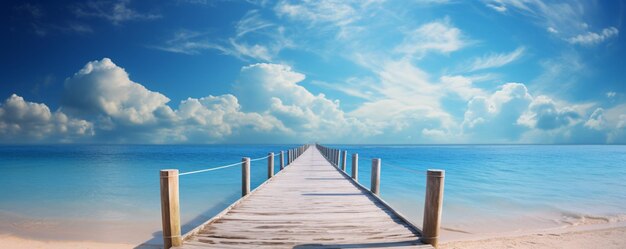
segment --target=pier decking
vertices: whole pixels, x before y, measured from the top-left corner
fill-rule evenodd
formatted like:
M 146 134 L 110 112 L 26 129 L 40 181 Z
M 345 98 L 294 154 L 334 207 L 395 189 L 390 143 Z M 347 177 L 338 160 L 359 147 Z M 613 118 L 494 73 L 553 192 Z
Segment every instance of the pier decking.
M 189 249 L 194 248 L 433 248 L 420 242 L 420 231 L 390 208 L 370 192 L 359 185 L 325 159 L 315 146 L 311 146 L 281 172 L 203 225 L 183 237 L 183 245 L 174 248 Z

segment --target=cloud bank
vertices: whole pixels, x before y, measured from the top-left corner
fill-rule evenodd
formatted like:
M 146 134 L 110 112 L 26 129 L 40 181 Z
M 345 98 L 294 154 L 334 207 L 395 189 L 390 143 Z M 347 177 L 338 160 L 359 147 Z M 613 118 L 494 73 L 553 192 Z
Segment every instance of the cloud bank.
M 619 105 L 609 109 L 593 108 L 589 105 L 572 105 L 543 95 L 533 96 L 523 83 L 505 83 L 492 92 L 475 87 L 471 79 L 461 76 L 444 76 L 433 82 L 430 76 L 407 60 L 390 61 L 377 71 L 376 85 L 368 86 L 378 93 L 376 98 L 367 98 L 363 104 L 353 111 L 347 112 L 341 108 L 340 101 L 331 99 L 321 93 L 315 94 L 302 85 L 307 76 L 283 64 L 259 63 L 242 67 L 231 94 L 186 99 L 173 106 L 164 94 L 147 89 L 144 85 L 130 80 L 128 72 L 108 58 L 89 62 L 75 74 L 65 80 L 60 109 L 52 112 L 45 103 L 32 103 L 13 93 L 0 106 L 0 141 L 4 143 L 33 142 L 163 143 L 262 143 L 319 141 L 352 143 L 357 142 L 410 143 L 506 143 L 529 142 L 595 142 L 626 143 L 626 105 Z M 450 97 L 467 103 L 461 118 L 451 114 L 442 103 Z

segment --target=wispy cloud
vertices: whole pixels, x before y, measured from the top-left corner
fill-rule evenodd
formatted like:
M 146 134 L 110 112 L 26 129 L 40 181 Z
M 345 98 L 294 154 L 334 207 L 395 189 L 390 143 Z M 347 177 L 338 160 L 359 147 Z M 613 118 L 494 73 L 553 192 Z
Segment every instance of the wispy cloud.
M 241 37 L 251 32 L 253 32 L 274 26 L 274 24 L 262 19 L 260 15 L 258 10 L 251 10 L 246 13 L 238 22 L 235 26 L 236 32 L 236 37 Z
M 474 59 L 469 68 L 470 72 L 484 69 L 501 67 L 510 63 L 518 59 L 523 55 L 525 51 L 525 47 L 519 47 L 513 51 L 509 53 L 493 53 Z
M 159 45 L 153 45 L 149 47 L 165 51 L 192 55 L 200 53 L 207 50 L 216 50 L 226 55 L 230 55 L 244 61 L 258 61 L 269 62 L 273 61 L 284 48 L 292 47 L 294 43 L 285 36 L 285 28 L 263 19 L 258 10 L 250 10 L 234 25 L 235 36 L 225 39 L 215 39 L 210 33 L 187 30 L 183 30 L 176 32 L 172 38 Z M 250 38 L 253 34 L 254 39 Z
M 216 41 L 210 39 L 210 34 L 187 30 L 183 30 L 176 33 L 173 38 L 166 41 L 162 44 L 149 46 L 151 48 L 169 52 L 193 55 L 199 54 L 207 50 L 216 50 L 226 55 L 230 55 L 244 61 L 251 59 L 261 61 L 272 61 L 275 56 L 279 53 L 282 48 L 286 46 L 278 41 L 271 46 L 262 45 L 257 43 L 250 43 L 242 42 L 235 38 L 231 38 L 225 41 L 221 40 Z
M 468 45 L 470 43 L 463 36 L 461 30 L 453 26 L 450 22 L 448 18 L 447 18 L 442 21 L 436 21 L 424 24 L 418 28 L 407 33 L 403 42 L 394 49 L 394 51 L 400 53 L 413 57 L 422 57 L 426 52 L 433 51 L 443 53 L 449 53 L 460 49 Z
M 515 12 L 527 17 L 550 33 L 570 43 L 574 44 L 591 45 L 600 43 L 618 34 L 618 29 L 614 27 L 608 27 L 599 32 L 590 31 L 590 26 L 587 20 L 592 19 L 590 7 L 587 1 L 574 0 L 566 2 L 556 3 L 539 0 L 528 1 L 516 0 L 485 0 L 485 5 L 489 8 L 493 9 L 501 13 Z
M 211 49 L 221 49 L 214 44 L 208 42 L 206 39 L 207 34 L 205 33 L 187 30 L 180 30 L 175 33 L 171 39 L 165 41 L 164 44 L 155 46 L 149 46 L 149 47 L 160 50 L 169 52 L 178 53 L 189 54 L 187 55 L 199 54 L 202 50 Z
M 158 14 L 146 13 L 141 13 L 129 7 L 130 0 L 121 0 L 119 1 L 91 1 L 73 6 L 73 11 L 76 16 L 81 17 L 92 17 L 101 18 L 109 21 L 115 25 L 118 25 L 126 21 L 145 20 L 152 20 L 161 18 L 162 16 Z
M 320 86 L 324 88 L 334 90 L 345 94 L 353 97 L 362 98 L 360 99 L 370 100 L 374 98 L 374 94 L 371 87 L 375 84 L 371 79 L 361 79 L 352 77 L 340 83 L 330 83 L 322 81 L 317 80 L 313 80 L 311 83 L 315 85 Z
M 619 30 L 614 27 L 610 27 L 602 30 L 601 32 L 597 33 L 592 32 L 588 32 L 584 34 L 580 34 L 576 36 L 569 39 L 568 40 L 571 44 L 590 45 L 594 45 L 602 42 L 619 34 Z

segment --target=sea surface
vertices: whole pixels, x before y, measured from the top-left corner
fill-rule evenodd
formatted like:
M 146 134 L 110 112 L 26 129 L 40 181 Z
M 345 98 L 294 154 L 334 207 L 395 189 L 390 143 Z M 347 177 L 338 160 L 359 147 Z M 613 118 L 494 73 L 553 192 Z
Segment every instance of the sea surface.
M 444 240 L 456 237 L 563 228 L 599 224 L 626 222 L 626 146 L 619 145 L 327 145 L 359 154 L 359 181 L 365 186 L 370 186 L 370 167 L 372 158 L 382 158 L 381 197 L 417 224 L 421 226 L 426 181 L 424 172 L 428 169 L 441 169 L 446 170 L 443 219 L 442 223 Z M 185 172 L 240 162 L 242 157 L 259 158 L 295 145 L 39 145 L 35 146 L 0 146 L 0 234 L 8 233 L 28 238 L 62 240 L 86 240 L 143 244 L 160 244 L 159 170 L 172 168 Z M 180 197 L 182 213 L 183 233 L 213 216 L 240 197 L 241 167 L 231 168 L 189 175 L 180 176 Z M 251 162 L 251 187 L 259 186 L 267 177 L 266 160 Z

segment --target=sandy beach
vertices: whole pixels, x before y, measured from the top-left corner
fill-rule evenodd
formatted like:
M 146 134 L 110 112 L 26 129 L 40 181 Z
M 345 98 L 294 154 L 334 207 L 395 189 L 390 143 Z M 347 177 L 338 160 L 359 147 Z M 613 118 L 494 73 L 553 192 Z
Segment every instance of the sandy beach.
M 30 239 L 18 237 L 17 236 L 4 234 L 5 235 L 0 235 L 0 243 L 3 248 L 22 249 L 61 249 L 72 248 L 95 249 L 118 249 L 135 248 L 137 245 L 118 243 L 105 243 L 101 242 L 81 241 L 47 241 Z
M 568 232 L 560 233 L 556 232 L 550 233 L 540 233 L 520 236 L 502 237 L 476 240 L 456 241 L 443 243 L 438 247 L 441 249 L 477 249 L 481 248 L 500 249 L 543 248 L 561 248 L 565 249 L 580 248 L 590 248 L 619 249 L 626 248 L 626 227 L 613 228 L 594 230 Z
M 481 248 L 502 249 L 543 248 L 564 248 L 562 249 L 584 248 L 622 249 L 626 247 L 626 227 L 613 228 L 594 230 L 559 233 L 541 233 L 519 236 L 501 237 L 477 240 L 456 241 L 443 243 L 438 247 L 441 249 L 477 249 Z M 23 238 L 12 235 L 5 234 L 0 236 L 0 243 L 4 248 L 23 249 L 43 248 L 48 249 L 83 248 L 88 249 L 128 249 L 132 248 L 153 249 L 160 248 L 157 246 L 137 245 L 133 244 L 84 241 L 56 241 L 52 240 L 48 241 Z

